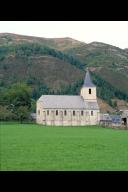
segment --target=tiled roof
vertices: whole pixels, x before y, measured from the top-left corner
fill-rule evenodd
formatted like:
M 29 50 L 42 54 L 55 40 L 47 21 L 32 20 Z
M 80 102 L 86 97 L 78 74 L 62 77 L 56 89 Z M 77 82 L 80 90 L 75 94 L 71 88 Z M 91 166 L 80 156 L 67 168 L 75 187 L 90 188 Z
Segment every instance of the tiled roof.
M 59 109 L 59 108 L 63 109 L 61 108 L 68 109 L 88 109 L 92 110 L 99 109 L 99 107 L 97 103 L 98 102 L 88 102 L 84 100 L 83 99 L 81 96 L 59 95 L 42 95 L 38 100 L 38 102 L 42 102 L 43 108 L 54 108 Z

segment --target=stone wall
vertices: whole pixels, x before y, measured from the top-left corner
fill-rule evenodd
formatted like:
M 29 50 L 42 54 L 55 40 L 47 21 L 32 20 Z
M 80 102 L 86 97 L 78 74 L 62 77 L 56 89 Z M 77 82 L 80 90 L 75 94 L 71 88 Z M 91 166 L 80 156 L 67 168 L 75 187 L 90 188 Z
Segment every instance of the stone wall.
M 99 110 L 90 110 L 70 109 L 64 110 L 66 109 L 43 109 L 43 107 L 42 103 L 38 102 L 37 103 L 37 117 L 36 121 L 38 124 L 49 125 L 94 125 L 99 124 L 100 117 L 100 113 Z M 92 112 L 90 111 L 93 111 L 93 115 L 91 114 Z M 58 113 L 58 114 L 55 113 L 59 112 Z M 66 110 L 66 115 L 65 113 Z M 84 112 L 81 112 L 82 111 Z
M 81 87 L 81 91 L 80 95 L 84 98 L 82 99 L 89 100 L 91 102 L 92 101 L 96 101 L 97 100 L 96 95 L 96 87 L 91 88 L 93 87 L 88 88 L 90 87 L 86 88 L 88 87 L 83 87 L 82 89 Z M 91 94 L 89 94 L 89 88 L 91 90 Z

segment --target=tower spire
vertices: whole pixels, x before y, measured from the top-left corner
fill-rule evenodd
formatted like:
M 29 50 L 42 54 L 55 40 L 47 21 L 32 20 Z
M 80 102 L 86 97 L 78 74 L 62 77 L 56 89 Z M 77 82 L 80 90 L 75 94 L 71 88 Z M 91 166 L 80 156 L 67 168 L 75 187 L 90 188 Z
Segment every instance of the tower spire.
M 82 96 L 84 100 L 86 100 L 90 102 L 96 102 L 96 87 L 93 83 L 88 69 L 87 67 L 86 75 L 85 76 L 84 83 L 81 89 L 80 95 Z
M 87 69 L 84 81 L 84 85 L 82 86 L 87 87 L 95 87 L 95 86 L 92 81 L 89 71 L 88 67 Z

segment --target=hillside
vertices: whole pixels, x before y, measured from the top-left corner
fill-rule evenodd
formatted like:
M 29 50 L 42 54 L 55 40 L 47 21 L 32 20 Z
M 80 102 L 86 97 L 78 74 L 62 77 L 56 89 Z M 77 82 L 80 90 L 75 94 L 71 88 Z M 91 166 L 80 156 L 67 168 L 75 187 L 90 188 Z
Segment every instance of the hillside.
M 85 72 L 87 65 L 91 71 L 96 74 L 95 78 L 99 78 L 95 82 L 97 83 L 98 89 L 98 96 L 103 97 L 105 101 L 101 100 L 100 105 L 104 107 L 102 107 L 103 111 L 109 111 L 113 112 L 113 109 L 105 102 L 108 102 L 107 95 L 115 97 L 111 99 L 127 99 L 128 91 L 128 55 L 127 51 L 113 46 L 102 43 L 97 42 L 93 42 L 89 44 L 84 43 L 70 38 L 45 38 L 26 36 L 5 33 L 0 35 L 0 83 L 1 89 L 19 81 L 23 81 L 33 87 L 33 95 L 36 100 L 42 93 L 48 94 L 52 93 L 59 94 L 78 94 L 84 78 Z M 111 88 L 108 90 L 103 89 L 102 83 L 99 84 L 103 79 L 106 83 L 104 84 Z M 126 102 L 123 107 L 127 106 Z
M 104 67 L 100 69 L 95 71 L 98 75 L 108 82 L 115 87 L 123 91 L 124 92 L 128 93 L 128 77 L 123 75 L 121 72 L 119 72 L 116 70 L 105 67 Z
M 111 69 L 113 69 L 122 73 L 126 76 L 128 76 L 128 53 L 127 51 L 114 46 L 102 43 L 97 42 L 93 42 L 85 45 L 82 45 L 78 47 L 67 49 L 66 48 L 65 53 L 67 53 L 73 56 L 74 56 L 82 62 L 86 64 L 91 67 L 103 67 L 105 66 Z
M 128 54 L 128 48 L 125 48 L 124 51 L 126 51 Z
M 0 33 L 0 45 L 10 45 L 26 43 L 34 43 L 43 44 L 50 47 L 51 48 L 57 49 L 58 50 L 62 50 L 72 48 L 85 44 L 85 43 L 78 41 L 68 37 L 64 38 L 47 38 L 37 37 L 21 35 L 8 33 Z
M 0 74 L 2 82 L 4 82 L 4 85 L 8 85 L 13 83 L 17 81 L 27 81 L 31 83 L 32 84 L 38 83 L 43 84 L 43 83 L 54 90 L 55 90 L 59 89 L 62 84 L 66 85 L 72 83 L 76 80 L 76 76 L 78 79 L 84 76 L 84 72 L 69 63 L 63 61 L 57 58 L 53 57 L 49 55 L 45 55 L 31 56 L 27 58 L 11 55 L 0 62 Z
M 73 56 L 79 60 L 83 63 L 90 68 L 90 70 L 97 74 L 100 77 L 121 91 L 128 94 L 128 49 L 124 49 L 124 50 L 114 46 L 103 43 L 97 42 L 93 42 L 85 45 L 82 45 L 78 47 L 67 49 L 64 52 L 69 54 Z

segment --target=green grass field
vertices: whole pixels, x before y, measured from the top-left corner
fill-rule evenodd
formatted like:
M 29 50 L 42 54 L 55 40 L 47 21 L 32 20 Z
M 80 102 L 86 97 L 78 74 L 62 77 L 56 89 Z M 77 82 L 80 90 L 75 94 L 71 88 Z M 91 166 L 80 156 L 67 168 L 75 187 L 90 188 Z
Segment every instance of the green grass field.
M 116 130 L 108 128 L 100 128 L 96 126 L 76 127 L 54 127 L 37 125 L 31 124 L 4 124 L 6 123 L 0 125 L 0 170 L 55 170 L 59 171 L 64 170 L 84 170 L 82 171 L 91 170 L 128 170 L 128 131 L 124 130 Z

